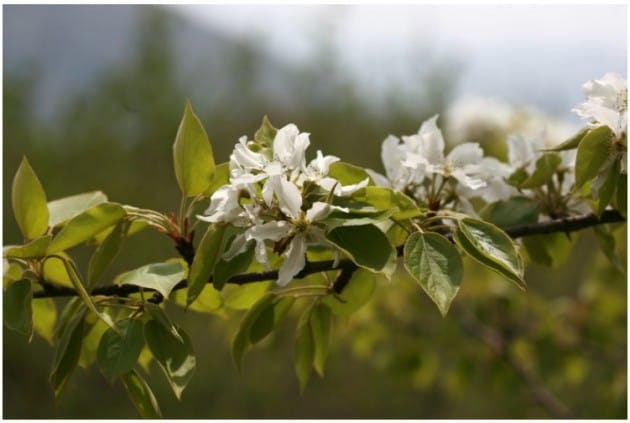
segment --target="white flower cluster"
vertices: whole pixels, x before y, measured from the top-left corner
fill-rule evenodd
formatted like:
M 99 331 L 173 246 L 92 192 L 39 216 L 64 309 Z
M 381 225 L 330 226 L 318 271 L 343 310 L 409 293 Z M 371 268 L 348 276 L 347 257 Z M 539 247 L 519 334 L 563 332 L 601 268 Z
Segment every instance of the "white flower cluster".
M 201 220 L 213 223 L 226 223 L 246 229 L 236 237 L 223 257 L 228 260 L 246 251 L 251 241 L 255 242 L 255 255 L 258 262 L 269 267 L 267 251 L 269 244 L 273 244 L 273 251 L 281 255 L 284 259 L 279 270 L 278 284 L 284 286 L 304 268 L 306 250 L 309 245 L 326 243 L 323 230 L 317 224 L 334 210 L 348 211 L 322 200 L 335 196 L 347 196 L 368 184 L 367 178 L 359 184 L 344 186 L 328 175 L 330 165 L 340 159 L 333 156 L 325 156 L 318 150 L 315 159 L 306 165 L 305 153 L 310 143 L 309 133 L 301 133 L 293 123 L 277 130 L 271 149 L 266 149 L 242 136 L 235 147 L 229 161 L 230 183 L 220 188 L 212 195 L 210 205 L 203 216 L 197 216 Z M 312 195 L 321 201 L 311 201 Z

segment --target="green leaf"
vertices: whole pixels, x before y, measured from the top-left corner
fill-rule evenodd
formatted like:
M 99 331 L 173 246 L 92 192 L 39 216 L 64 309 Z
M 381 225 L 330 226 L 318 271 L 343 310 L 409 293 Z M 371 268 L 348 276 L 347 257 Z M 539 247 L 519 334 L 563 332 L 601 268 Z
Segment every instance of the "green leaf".
M 19 258 L 23 259 L 38 258 L 44 257 L 47 253 L 47 249 L 51 240 L 51 235 L 47 235 L 35 239 L 21 246 L 9 246 L 5 247 L 3 254 L 4 257 Z
M 626 272 L 625 267 L 617 254 L 615 250 L 615 238 L 612 234 L 610 228 L 606 227 L 606 225 L 593 226 L 594 232 L 599 245 L 602 251 L 609 260 L 618 271 L 625 274 Z
M 395 219 L 400 220 L 409 219 L 417 216 L 421 213 L 414 200 L 402 193 L 385 187 L 369 186 L 355 192 L 352 196 L 353 199 L 366 203 L 374 207 L 378 210 L 396 210 L 392 216 Z
M 144 345 L 143 330 L 143 325 L 139 320 L 133 319 L 125 319 L 115 323 L 116 330 L 108 328 L 101 338 L 97 352 L 97 361 L 102 373 L 111 380 L 132 370 Z
M 83 368 L 88 369 L 97 359 L 98 348 L 103 335 L 110 328 L 103 320 L 97 319 L 88 329 L 87 317 L 83 332 L 87 332 L 84 336 L 80 355 L 78 365 Z
M 620 169 L 620 160 L 616 160 L 608 166 L 605 166 L 600 169 L 600 173 L 595 180 L 590 188 L 597 199 L 597 213 L 600 215 L 609 204 L 614 193 L 619 179 Z M 601 181 L 601 186 L 595 188 L 596 182 L 598 186 Z
M 515 197 L 502 201 L 498 201 L 489 205 L 482 210 L 480 214 L 483 219 L 499 227 L 506 228 L 512 226 L 534 223 L 537 222 L 540 211 L 540 207 L 537 201 L 524 197 Z
M 252 262 L 255 252 L 255 243 L 250 243 L 246 250 L 242 253 L 233 257 L 229 260 L 225 260 L 221 258 L 217 261 L 214 268 L 213 283 L 214 288 L 218 291 L 222 291 L 226 283 L 233 276 L 245 272 Z
M 32 283 L 27 279 L 23 279 L 9 285 L 4 292 L 3 301 L 3 313 L 4 323 L 7 328 L 22 334 L 30 338 L 32 334 L 33 327 L 32 304 Z
M 56 396 L 60 395 L 72 372 L 76 367 L 78 363 L 82 346 L 85 309 L 80 307 L 73 313 L 69 317 L 67 324 L 62 326 L 59 343 L 54 355 L 52 370 L 49 379 Z
M 71 288 L 75 288 L 70 276 L 67 271 L 66 267 L 63 260 L 72 261 L 72 259 L 65 253 L 59 253 L 55 256 L 47 257 L 43 265 L 43 275 L 46 280 L 64 286 Z
M 544 234 L 524 237 L 522 241 L 530 258 L 536 262 L 557 269 L 564 265 L 569 257 L 572 249 L 572 242 L 565 233 L 554 233 L 550 234 Z
M 223 252 L 223 248 L 225 243 L 226 225 L 209 225 L 204 235 L 199 244 L 189 272 L 188 280 L 187 303 L 190 304 L 197 298 L 207 283 L 220 256 Z
M 310 323 L 313 340 L 314 353 L 313 366 L 320 376 L 324 377 L 324 368 L 332 338 L 332 315 L 329 307 L 320 302 L 318 302 L 311 311 L 310 318 Z
M 23 158 L 14 177 L 12 187 L 12 205 L 15 218 L 20 229 L 23 235 L 26 239 L 31 239 L 39 237 L 48 230 L 49 213 L 46 199 L 46 195 L 38 178 L 29 163 L 25 156 Z
M 583 139 L 578 146 L 575 165 L 576 189 L 581 188 L 587 181 L 596 177 L 602 167 L 610 157 L 612 150 L 612 138 L 613 134 L 611 130 L 608 126 L 601 126 L 591 130 Z
M 118 285 L 134 285 L 158 291 L 167 299 L 171 291 L 180 281 L 184 279 L 187 271 L 185 264 L 181 259 L 175 261 L 149 264 L 128 272 L 119 275 L 113 282 Z
M 169 299 L 176 304 L 191 310 L 203 313 L 208 313 L 220 315 L 224 315 L 223 306 L 223 299 L 220 292 L 216 291 L 212 285 L 206 284 L 196 299 L 192 304 L 188 304 L 187 299 L 188 298 L 187 289 L 179 289 L 171 292 Z
M 619 179 L 617 184 L 616 199 L 616 204 L 618 209 L 623 215 L 627 215 L 627 174 L 620 174 Z
M 529 175 L 526 169 L 524 168 L 520 168 L 516 170 L 507 178 L 506 182 L 510 185 L 516 187 L 520 187 L 522 183 L 528 179 Z
M 554 152 L 577 148 L 580 143 L 585 136 L 591 129 L 587 127 L 581 130 L 577 133 L 571 137 L 555 147 L 545 151 L 556 151 Z
M 250 345 L 250 332 L 253 325 L 263 311 L 273 302 L 276 297 L 274 294 L 269 293 L 261 298 L 248 312 L 242 320 L 232 345 L 232 356 L 236 367 L 240 372 L 242 365 L 242 360 L 245 352 Z
M 372 181 L 365 169 L 345 162 L 335 162 L 330 165 L 328 176 L 337 180 L 343 185 L 350 185 L 359 183 L 366 179 L 370 181 L 369 185 L 373 185 Z
M 52 346 L 54 345 L 54 331 L 57 318 L 57 310 L 54 301 L 50 298 L 41 298 L 34 301 L 32 301 L 32 306 L 33 328 L 35 332 L 44 339 Z
M 112 203 L 101 203 L 72 218 L 60 231 L 53 239 L 48 248 L 48 253 L 51 254 L 62 251 L 88 240 L 105 229 L 118 223 L 125 215 L 125 211 L 120 205 Z
M 251 325 L 249 339 L 252 345 L 263 339 L 273 331 L 286 315 L 295 301 L 294 297 L 281 297 L 275 299 L 262 310 L 260 312 L 256 320 Z
M 465 218 L 458 221 L 458 229 L 454 235 L 454 239 L 465 252 L 477 261 L 507 277 L 517 285 L 517 286 L 525 291 L 526 285 L 523 279 L 524 270 L 522 260 L 512 239 L 500 229 L 489 223 L 470 218 Z
M 88 273 L 88 289 L 96 285 L 108 265 L 110 264 L 117 254 L 126 235 L 126 233 L 129 227 L 129 222 L 126 220 L 121 220 L 110 233 L 95 250 L 89 262 Z
M 102 191 L 92 191 L 55 200 L 48 203 L 48 209 L 50 214 L 49 221 L 49 226 L 53 227 L 63 223 L 75 217 L 92 207 L 108 201 L 107 197 Z
M 143 418 L 152 419 L 161 418 L 162 415 L 155 397 L 148 384 L 136 371 L 132 371 L 121 376 L 122 381 L 129 397 L 140 414 Z
M 344 289 L 340 294 L 330 294 L 322 298 L 322 303 L 328 306 L 333 314 L 344 317 L 352 314 L 368 302 L 374 292 L 376 285 L 376 275 L 369 271 L 362 269 L 357 269 L 352 275 L 350 280 Z
M 268 281 L 262 282 L 250 283 L 243 285 L 228 286 L 223 291 L 223 295 L 224 305 L 229 308 L 235 310 L 248 310 L 264 296 L 267 292 L 272 283 Z
M 405 267 L 437 306 L 442 316 L 446 316 L 451 303 L 457 294 L 462 280 L 463 266 L 461 258 L 456 248 L 444 237 L 436 233 L 421 233 L 415 232 L 409 236 L 404 248 L 404 263 Z
M 191 104 L 187 101 L 183 117 L 178 129 L 173 147 L 173 152 L 175 175 L 179 186 L 183 194 L 187 197 L 193 197 L 205 193 L 209 188 L 215 172 L 215 164 L 211 144 L 206 132 L 199 119 L 193 111 Z
M 22 279 L 24 274 L 24 270 L 21 265 L 15 262 L 10 261 L 6 259 L 3 259 L 3 288 L 7 288 L 10 284 L 14 282 Z
M 296 331 L 296 337 L 294 349 L 294 360 L 296 373 L 299 381 L 301 393 L 303 392 L 308 382 L 313 366 L 315 354 L 315 349 L 312 330 L 310 322 L 310 310 L 307 310 L 299 319 Z
M 187 334 L 177 327 L 178 337 L 175 336 L 160 323 L 154 320 L 148 320 L 144 326 L 144 335 L 147 343 L 152 353 L 165 373 L 173 391 L 177 398 L 181 400 L 181 395 L 183 391 L 192 378 L 196 365 L 196 360 L 191 342 Z
M 263 118 L 260 128 L 255 132 L 254 139 L 255 142 L 263 147 L 267 148 L 272 147 L 277 131 L 277 130 L 271 123 L 266 114 Z
M 174 337 L 178 339 L 180 342 L 184 342 L 184 340 L 179 333 L 176 327 L 170 320 L 163 309 L 158 305 L 151 303 L 147 302 L 144 304 L 144 308 L 154 320 L 161 325 L 168 332 Z
M 344 226 L 338 227 L 330 231 L 327 235 L 328 240 L 348 255 L 352 260 L 357 265 L 372 271 L 382 271 L 396 256 L 395 250 L 383 232 L 379 230 L 376 226 L 369 224 L 370 225 L 352 226 Z
M 542 186 L 549 182 L 552 178 L 561 162 L 561 158 L 557 155 L 552 153 L 548 153 L 541 156 L 536 162 L 536 166 L 534 172 L 525 180 L 520 184 L 520 188 L 528 189 Z
M 214 175 L 210 183 L 208 188 L 205 193 L 205 195 L 210 196 L 221 187 L 224 185 L 229 184 L 229 164 L 227 161 L 216 166 Z

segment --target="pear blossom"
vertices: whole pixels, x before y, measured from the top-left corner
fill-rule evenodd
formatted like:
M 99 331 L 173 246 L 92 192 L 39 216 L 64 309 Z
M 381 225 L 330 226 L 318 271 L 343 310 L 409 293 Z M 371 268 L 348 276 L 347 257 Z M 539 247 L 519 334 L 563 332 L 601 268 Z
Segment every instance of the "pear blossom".
M 607 73 L 601 79 L 591 80 L 582 85 L 582 89 L 587 97 L 587 101 L 577 106 L 573 109 L 580 117 L 589 120 L 591 126 L 603 125 L 607 125 L 617 137 L 621 137 L 626 133 L 627 123 L 627 81 L 617 74 L 613 73 Z

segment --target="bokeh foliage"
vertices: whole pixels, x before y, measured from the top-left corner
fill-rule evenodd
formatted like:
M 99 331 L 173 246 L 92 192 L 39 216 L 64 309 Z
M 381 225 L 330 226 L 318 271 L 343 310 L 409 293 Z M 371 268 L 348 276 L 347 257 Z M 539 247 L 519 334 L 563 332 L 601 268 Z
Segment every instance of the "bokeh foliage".
M 626 275 L 615 269 L 601 252 L 590 230 L 570 237 L 575 247 L 568 258 L 554 269 L 533 264 L 527 269 L 528 290 L 525 294 L 467 260 L 461 294 L 444 320 L 414 282 L 402 277 L 393 282 L 379 281 L 372 303 L 347 320 L 338 321 L 324 380 L 314 378 L 301 397 L 292 367 L 293 319 L 284 322 L 278 333 L 246 357 L 242 376 L 232 367 L 229 344 L 240 319 L 179 312 L 178 320 L 191 336 L 199 360 L 197 372 L 179 404 L 162 378 L 152 380 L 166 418 L 535 418 L 554 417 L 537 402 L 535 391 L 542 386 L 564 403 L 576 418 L 621 418 L 627 415 Z M 216 162 L 225 161 L 238 136 L 254 133 L 264 113 L 278 123 L 293 122 L 311 134 L 314 146 L 363 166 L 379 169 L 380 143 L 388 133 L 413 133 L 423 119 L 445 108 L 456 77 L 446 61 L 427 64 L 425 97 L 412 100 L 402 91 L 392 91 L 390 106 L 375 111 L 366 95 L 336 65 L 335 58 L 323 42 L 321 55 L 301 67 L 283 67 L 264 58 L 254 44 L 234 44 L 222 62 L 222 71 L 198 83 L 219 87 L 217 95 L 203 97 L 192 88 L 176 62 L 172 33 L 182 21 L 160 9 L 146 8 L 138 20 L 135 53 L 121 68 L 111 69 L 57 114 L 54 125 L 36 121 L 31 114 L 39 70 L 4 76 L 3 231 L 5 245 L 21 241 L 10 211 L 10 183 L 24 153 L 44 183 L 49 199 L 103 188 L 111 200 L 172 212 L 178 207 L 178 191 L 171 169 L 171 148 L 184 102 L 190 97 L 213 143 Z M 135 416 L 135 411 L 119 386 L 110 387 L 93 366 L 89 372 L 78 371 L 57 403 L 47 382 L 52 350 L 46 342 L 36 337 L 31 343 L 4 328 L 4 418 L 118 418 Z M 148 231 L 128 240 L 106 277 L 145 263 L 173 256 L 172 244 Z M 264 73 L 277 72 L 285 94 L 296 100 L 288 104 L 274 103 Z M 627 256 L 625 227 L 614 232 L 621 257 Z M 480 332 L 497 341 L 484 344 Z M 87 251 L 79 265 L 86 270 Z

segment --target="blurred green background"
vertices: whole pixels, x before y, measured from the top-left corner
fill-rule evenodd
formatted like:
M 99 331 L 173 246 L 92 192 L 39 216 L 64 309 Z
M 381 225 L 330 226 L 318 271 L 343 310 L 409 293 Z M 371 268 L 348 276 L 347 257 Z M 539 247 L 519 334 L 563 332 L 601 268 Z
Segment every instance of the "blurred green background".
M 3 189 L 3 244 L 21 243 L 10 207 L 10 185 L 22 155 L 26 155 L 51 199 L 102 188 L 111 200 L 162 211 L 175 211 L 180 200 L 171 165 L 171 146 L 186 99 L 190 99 L 211 138 L 217 162 L 226 161 L 238 136 L 253 135 L 265 113 L 277 127 L 292 122 L 311 135 L 311 155 L 318 149 L 353 163 L 381 171 L 380 142 L 389 134 L 411 134 L 433 113 L 444 113 L 453 99 L 464 60 L 449 54 L 426 55 L 421 48 L 411 54 L 410 66 L 418 77 L 413 85 L 392 84 L 376 103 L 371 92 L 341 66 L 330 37 L 326 36 L 326 20 L 315 40 L 317 54 L 296 65 L 279 61 L 254 40 L 237 40 L 198 27 L 169 8 L 149 6 L 4 6 Z M 625 418 L 627 414 L 627 276 L 609 263 L 589 230 L 559 241 L 552 257 L 561 263 L 553 268 L 532 264 L 527 268 L 528 292 L 524 294 L 504 280 L 467 262 L 464 284 L 450 314 L 443 320 L 419 287 L 402 275 L 378 286 L 371 302 L 350 318 L 336 321 L 334 341 L 324 380 L 314 376 L 304 394 L 300 396 L 292 359 L 294 318 L 287 320 L 277 334 L 247 355 L 243 375 L 239 375 L 232 364 L 228 347 L 241 316 L 220 317 L 173 310 L 193 341 L 198 360 L 196 375 L 178 403 L 155 365 L 150 380 L 167 418 L 549 418 L 567 416 L 582 418 Z M 3 329 L 3 418 L 133 418 L 137 415 L 119 383 L 111 387 L 95 368 L 77 370 L 63 395 L 56 400 L 47 382 L 53 351 L 43 339 L 27 340 Z M 148 233 L 131 238 L 115 262 L 111 274 L 176 255 L 167 238 Z M 81 31 L 122 39 L 121 51 L 101 50 L 96 56 L 121 55 L 121 59 L 93 69 L 90 79 L 73 67 L 91 47 L 79 43 Z M 44 61 L 10 61 L 20 39 L 28 41 L 29 26 L 50 37 L 37 39 Z M 491 129 L 475 133 L 488 152 L 502 153 L 495 141 L 506 135 Z M 612 232 L 625 265 L 626 230 L 622 225 Z M 78 262 L 85 268 L 89 251 L 77 249 Z M 74 41 L 63 38 L 63 26 L 73 26 Z M 51 84 L 66 88 L 51 89 L 50 75 L 66 77 Z M 566 247 L 574 246 L 566 260 L 561 257 Z

